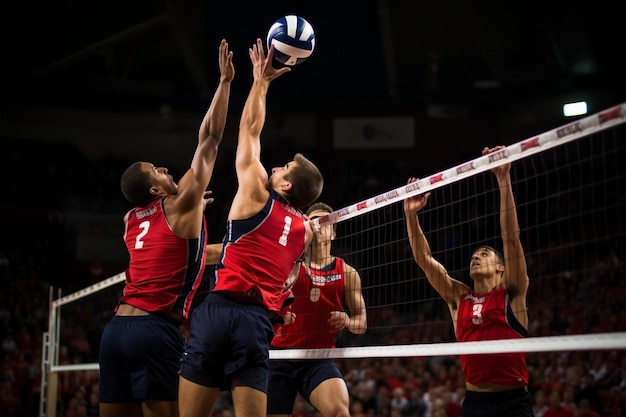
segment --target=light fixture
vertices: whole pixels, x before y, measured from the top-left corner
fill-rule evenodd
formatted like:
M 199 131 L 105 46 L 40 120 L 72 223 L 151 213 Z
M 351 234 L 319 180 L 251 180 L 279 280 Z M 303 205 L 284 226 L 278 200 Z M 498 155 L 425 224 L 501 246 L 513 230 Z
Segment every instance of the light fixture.
M 584 100 L 579 102 L 568 103 L 563 105 L 563 114 L 565 117 L 569 117 L 581 115 L 586 114 L 588 110 L 587 108 L 587 104 Z

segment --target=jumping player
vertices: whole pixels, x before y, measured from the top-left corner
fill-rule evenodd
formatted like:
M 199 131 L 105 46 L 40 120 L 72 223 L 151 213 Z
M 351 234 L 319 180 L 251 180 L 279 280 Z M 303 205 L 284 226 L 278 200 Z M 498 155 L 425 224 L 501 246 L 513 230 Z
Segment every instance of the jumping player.
M 180 416 L 185 417 L 203 417 L 210 415 L 222 388 L 230 389 L 235 416 L 264 417 L 266 410 L 269 363 L 269 345 L 274 333 L 269 313 L 278 313 L 289 299 L 288 277 L 299 268 L 298 260 L 311 240 L 313 231 L 301 210 L 311 204 L 322 193 L 323 179 L 317 167 L 301 154 L 296 154 L 293 160 L 281 167 L 273 168 L 270 177 L 261 162 L 261 146 L 260 135 L 265 121 L 267 92 L 271 81 L 290 70 L 287 66 L 280 69 L 272 68 L 273 45 L 265 56 L 261 38 L 248 51 L 253 67 L 253 82 L 241 116 L 235 162 L 238 186 L 228 217 L 223 251 L 216 267 L 214 289 L 192 313 L 189 341 L 182 360 L 179 396 Z
M 193 298 L 200 283 L 205 266 L 205 249 L 207 234 L 204 210 L 210 200 L 206 191 L 212 175 L 219 145 L 223 135 L 234 69 L 227 42 L 222 39 L 219 49 L 220 81 L 210 106 L 200 126 L 197 147 L 190 166 L 177 185 L 166 168 L 156 167 L 150 162 L 134 162 L 124 173 L 121 179 L 121 189 L 126 198 L 137 207 L 126 213 L 124 238 L 130 257 L 123 294 L 112 318 L 103 331 L 99 353 L 100 375 L 100 417 L 132 416 L 169 417 L 178 415 L 178 390 L 180 359 L 184 350 L 184 339 L 178 325 L 188 316 Z

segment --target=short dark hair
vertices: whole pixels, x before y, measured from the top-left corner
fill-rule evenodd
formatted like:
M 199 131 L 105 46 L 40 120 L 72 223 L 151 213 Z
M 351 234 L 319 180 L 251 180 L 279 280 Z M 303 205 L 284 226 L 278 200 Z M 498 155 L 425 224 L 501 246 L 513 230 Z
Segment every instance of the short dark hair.
M 488 245 L 481 245 L 477 247 L 472 251 L 472 255 L 482 249 L 486 249 L 486 250 L 494 252 L 496 256 L 498 262 L 504 265 L 505 263 L 504 257 L 501 252 L 500 252 L 494 248 Z
M 323 202 L 316 202 L 311 205 L 306 211 L 306 215 L 309 216 L 312 212 L 317 210 L 326 211 L 330 213 L 334 212 L 331 206 Z
M 129 166 L 122 175 L 120 183 L 122 192 L 127 200 L 137 207 L 144 207 L 154 200 L 154 196 L 150 192 L 152 185 L 152 179 L 149 172 L 143 169 L 142 162 L 138 161 Z
M 313 203 L 321 194 L 323 186 L 323 176 L 317 167 L 309 160 L 300 153 L 296 153 L 293 160 L 297 164 L 290 172 L 285 175 L 284 179 L 292 183 L 291 189 L 287 194 L 287 199 L 292 206 L 300 210 Z

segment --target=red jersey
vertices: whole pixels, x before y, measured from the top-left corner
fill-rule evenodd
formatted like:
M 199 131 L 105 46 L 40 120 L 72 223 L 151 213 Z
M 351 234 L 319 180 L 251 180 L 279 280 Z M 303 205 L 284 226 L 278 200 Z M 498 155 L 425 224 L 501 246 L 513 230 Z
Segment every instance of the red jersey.
M 261 211 L 250 218 L 242 220 L 228 220 L 224 247 L 215 271 L 215 284 L 212 291 L 243 301 L 264 306 L 274 312 L 279 312 L 288 298 L 290 293 L 286 284 L 288 276 L 296 262 L 303 253 L 306 235 L 304 215 L 298 210 L 289 205 L 279 194 L 271 190 L 269 199 Z
M 344 272 L 344 261 L 337 257 L 331 264 L 321 269 L 310 267 L 310 276 L 303 265 L 300 269 L 299 276 L 292 289 L 295 298 L 289 309 L 296 314 L 295 322 L 289 325 L 279 324 L 274 325 L 275 333 L 271 346 L 278 348 L 335 348 L 337 332 L 329 325 L 328 320 L 332 311 L 344 311 L 343 303 L 345 287 Z
M 459 342 L 508 339 L 514 339 L 527 337 L 527 331 L 515 317 L 510 307 L 507 292 L 502 285 L 485 294 L 479 294 L 469 291 L 462 294 L 459 305 L 457 320 L 456 337 Z M 515 353 L 479 354 L 460 355 L 460 361 L 466 380 L 472 384 L 491 383 L 509 385 L 528 385 L 528 372 L 525 352 L 513 352 Z
M 126 271 L 126 282 L 120 302 L 125 303 L 149 312 L 175 312 L 187 318 L 195 294 L 202 279 L 205 266 L 205 248 L 207 239 L 206 222 L 203 216 L 200 238 L 187 239 L 176 236 L 171 229 L 164 212 L 164 204 L 168 196 L 157 200 L 145 207 L 132 209 L 128 212 L 124 238 L 130 257 L 129 265 Z

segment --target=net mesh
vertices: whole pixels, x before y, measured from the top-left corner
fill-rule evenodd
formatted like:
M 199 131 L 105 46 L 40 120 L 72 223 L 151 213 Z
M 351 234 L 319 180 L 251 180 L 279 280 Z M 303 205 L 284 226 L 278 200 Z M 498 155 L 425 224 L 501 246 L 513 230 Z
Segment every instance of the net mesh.
M 331 253 L 342 258 L 359 271 L 368 317 L 368 327 L 365 335 L 355 335 L 345 331 L 339 334 L 336 349 L 284 350 L 271 352 L 271 358 L 305 358 L 330 357 L 339 359 L 351 389 L 357 389 L 357 383 L 350 379 L 356 369 L 367 368 L 362 358 L 406 358 L 402 366 L 416 372 L 425 365 L 418 358 L 448 357 L 446 361 L 455 364 L 454 355 L 461 353 L 517 351 L 521 348 L 531 353 L 528 359 L 531 377 L 537 368 L 546 373 L 543 363 L 558 351 L 580 351 L 578 358 L 588 366 L 599 357 L 605 362 L 612 360 L 620 367 L 626 345 L 626 310 L 623 306 L 626 288 L 622 278 L 626 273 L 626 187 L 624 163 L 626 159 L 625 104 L 507 147 L 504 161 L 481 157 L 434 175 L 425 172 L 417 185 L 405 185 L 338 210 L 324 220 L 337 224 L 337 234 Z M 530 280 L 528 295 L 529 340 L 456 343 L 447 305 L 433 289 L 413 259 L 408 241 L 402 203 L 406 197 L 431 191 L 429 203 L 420 213 L 420 219 L 435 258 L 446 266 L 450 275 L 471 286 L 467 270 L 471 253 L 479 243 L 500 248 L 499 203 L 495 178 L 490 169 L 504 162 L 512 162 L 511 174 Z M 97 345 L 77 363 L 64 363 L 61 346 L 69 344 L 62 330 L 64 321 L 93 319 L 89 326 L 96 341 L 111 312 L 99 305 L 113 306 L 120 292 L 124 276 L 120 274 L 64 298 L 51 295 L 50 326 L 45 335 L 45 373 L 84 372 L 97 371 Z M 196 302 L 206 296 L 209 287 L 206 283 Z M 43 381 L 42 398 L 50 388 Z

